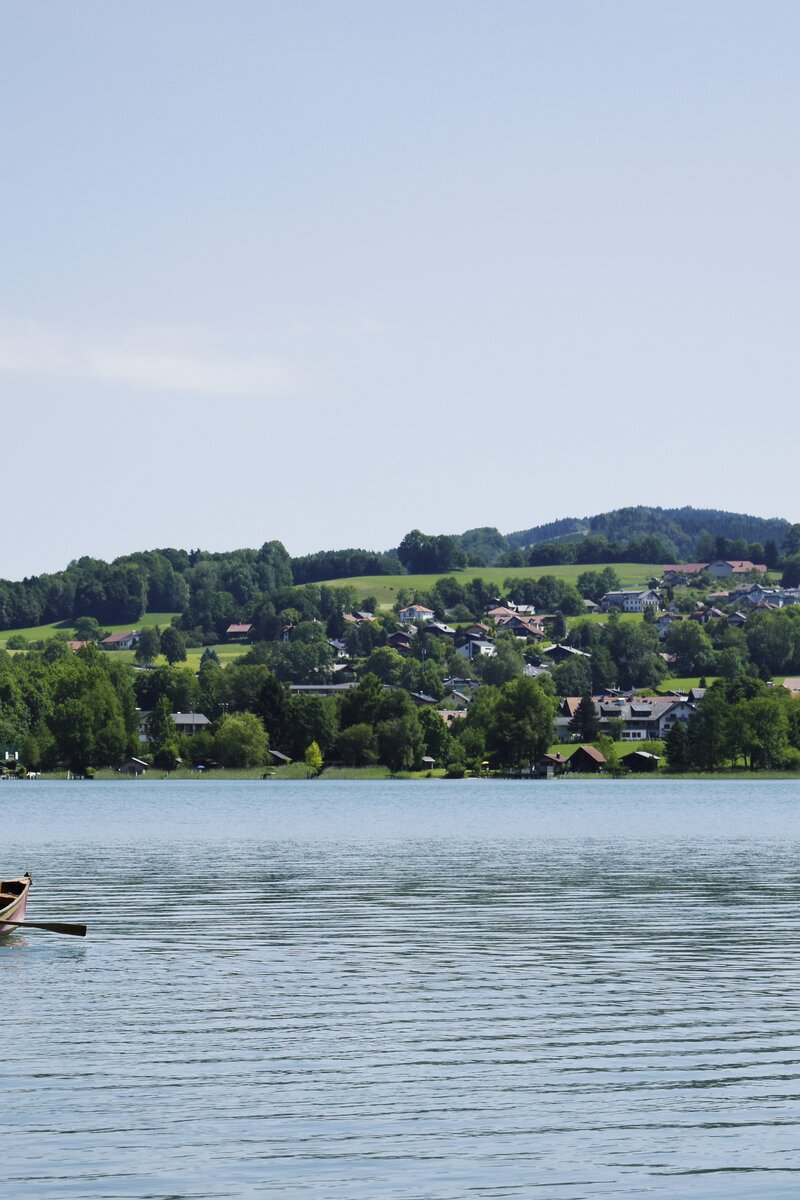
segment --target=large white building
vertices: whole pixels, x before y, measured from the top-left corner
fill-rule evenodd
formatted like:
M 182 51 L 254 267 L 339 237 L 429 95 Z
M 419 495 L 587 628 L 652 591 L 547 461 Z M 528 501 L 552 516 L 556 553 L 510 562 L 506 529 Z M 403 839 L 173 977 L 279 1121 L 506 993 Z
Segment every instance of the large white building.
M 615 609 L 629 613 L 643 612 L 648 608 L 660 609 L 661 605 L 659 593 L 651 589 L 642 590 L 636 589 L 626 589 L 607 592 L 601 599 L 601 606 L 604 613 Z

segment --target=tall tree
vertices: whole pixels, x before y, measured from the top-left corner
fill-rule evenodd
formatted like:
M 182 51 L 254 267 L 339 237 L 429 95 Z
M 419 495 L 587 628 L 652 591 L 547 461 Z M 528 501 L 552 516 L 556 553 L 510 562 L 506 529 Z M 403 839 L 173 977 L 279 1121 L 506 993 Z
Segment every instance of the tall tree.
M 186 648 L 186 640 L 182 632 L 173 626 L 169 626 L 163 632 L 160 639 L 162 652 L 171 666 L 179 662 L 185 661 L 187 657 Z
M 134 654 L 136 662 L 142 665 L 148 666 L 152 664 L 160 652 L 161 648 L 161 640 L 159 627 L 143 627 L 140 631 Z
M 568 727 L 571 733 L 578 736 L 580 742 L 592 743 L 599 734 L 600 724 L 595 705 L 590 695 L 584 694 Z

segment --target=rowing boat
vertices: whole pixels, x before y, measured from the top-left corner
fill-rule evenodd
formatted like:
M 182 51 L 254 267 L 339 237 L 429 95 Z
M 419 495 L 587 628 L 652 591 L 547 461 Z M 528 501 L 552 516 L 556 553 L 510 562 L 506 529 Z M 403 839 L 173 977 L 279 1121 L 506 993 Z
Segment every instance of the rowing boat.
M 0 936 L 13 932 L 16 925 L 24 921 L 28 894 L 32 882 L 30 874 L 26 872 L 21 878 L 0 881 Z

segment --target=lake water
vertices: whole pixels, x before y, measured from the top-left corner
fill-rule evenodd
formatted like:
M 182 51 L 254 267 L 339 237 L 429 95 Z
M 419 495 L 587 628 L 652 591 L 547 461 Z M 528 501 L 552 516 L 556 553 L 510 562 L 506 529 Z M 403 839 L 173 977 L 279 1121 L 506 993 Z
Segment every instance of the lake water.
M 7 815 L 0 873 L 33 872 L 28 918 L 87 921 L 87 941 L 28 931 L 0 941 L 0 965 L 7 1018 L 0 1071 L 6 1100 L 0 1176 L 10 1197 L 238 1197 L 429 1200 L 627 1197 L 790 1197 L 800 1192 L 800 784 L 776 782 L 316 783 L 40 782 L 2 784 Z

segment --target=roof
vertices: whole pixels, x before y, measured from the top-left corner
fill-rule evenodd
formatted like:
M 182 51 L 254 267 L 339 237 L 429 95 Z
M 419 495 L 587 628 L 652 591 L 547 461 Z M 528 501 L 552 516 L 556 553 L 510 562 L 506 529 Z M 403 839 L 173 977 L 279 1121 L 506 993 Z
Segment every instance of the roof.
M 598 763 L 604 763 L 607 761 L 604 755 L 592 745 L 580 745 L 574 753 L 572 757 L 574 757 L 582 752 Z
M 749 560 L 725 560 L 717 559 L 709 566 L 715 566 L 723 564 L 731 567 L 734 574 L 742 573 L 746 573 L 754 570 L 765 574 L 767 569 L 765 564 L 755 564 Z
M 507 617 L 501 617 L 497 619 L 498 628 L 502 629 L 507 628 L 522 629 L 531 634 L 537 636 L 544 636 L 544 630 L 539 618 L 524 616 L 520 616 L 515 613 Z
M 228 626 L 226 633 L 229 634 L 245 634 L 250 632 L 253 628 L 252 624 L 246 623 L 241 624 L 237 623 L 233 623 Z
M 138 635 L 136 630 L 129 630 L 120 632 L 112 633 L 102 640 L 101 645 L 114 645 L 130 639 Z
M 555 651 L 562 651 L 574 655 L 587 658 L 591 658 L 591 654 L 570 646 L 559 643 L 555 643 L 542 648 L 542 653 L 547 654 L 551 654 Z
M 67 648 L 73 651 L 77 651 L 85 646 L 90 644 L 89 641 L 83 640 L 71 640 L 66 642 Z
M 187 713 L 177 712 L 171 714 L 171 718 L 175 724 L 210 725 L 210 720 L 202 713 L 197 712 Z
M 663 573 L 693 574 L 706 569 L 709 564 L 706 561 L 701 563 L 669 564 L 663 565 Z
M 290 692 L 304 694 L 334 694 L 348 690 L 356 686 L 356 683 L 341 683 L 339 684 L 290 684 L 289 687 Z

